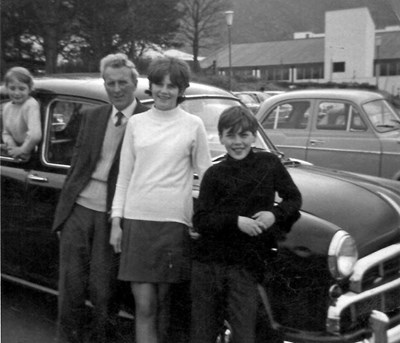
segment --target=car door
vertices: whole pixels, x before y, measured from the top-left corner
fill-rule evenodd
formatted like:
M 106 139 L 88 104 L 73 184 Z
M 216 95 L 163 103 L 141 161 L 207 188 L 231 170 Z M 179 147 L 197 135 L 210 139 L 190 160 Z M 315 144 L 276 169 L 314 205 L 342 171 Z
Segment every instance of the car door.
M 347 101 L 325 100 L 319 100 L 316 105 L 316 114 L 313 119 L 312 130 L 307 145 L 307 153 L 306 160 L 316 165 L 330 168 L 374 175 L 379 175 L 381 147 L 379 141 L 363 115 L 362 111 L 353 103 Z
M 42 110 L 42 120 L 43 136 L 42 141 L 37 151 L 27 164 L 14 166 L 2 172 L 2 182 L 7 184 L 6 192 L 2 192 L 2 197 L 12 199 L 13 213 L 7 215 L 6 227 L 1 230 L 8 233 L 2 240 L 2 246 L 12 246 L 18 248 L 11 248 L 3 254 L 7 265 L 18 265 L 19 270 L 16 276 L 54 289 L 57 285 L 58 269 L 58 236 L 51 231 L 56 206 L 69 166 L 76 137 L 78 132 L 82 110 L 94 106 L 99 103 L 69 97 L 55 96 L 48 97 L 44 95 L 40 99 Z M 2 212 L 10 206 L 2 204 Z M 18 237 L 19 239 L 18 245 L 14 245 Z M 8 164 L 14 163 L 10 160 Z
M 309 138 L 311 126 L 311 117 L 313 102 L 309 99 L 293 99 L 280 102 L 271 107 L 267 110 L 266 114 L 261 117 L 261 125 L 269 137 L 279 150 L 283 152 L 288 157 L 306 160 L 306 155 L 307 143 Z
M 15 160 L 9 156 L 6 149 L 2 147 L 0 154 L 1 164 L 1 251 L 2 273 L 6 273 L 15 276 L 22 276 L 22 270 L 21 253 L 22 248 L 23 230 L 25 222 L 25 214 L 27 206 L 25 194 L 26 186 L 27 170 L 32 163 L 32 160 L 28 162 L 24 162 L 20 160 Z M 1 104 L 1 114 L 3 111 L 3 107 L 9 101 L 6 97 Z M 38 156 L 35 152 L 33 155 Z M 2 119 L 0 122 L 2 124 Z
M 392 106 L 385 99 L 378 99 L 364 104 L 362 106 L 365 113 L 373 130 L 380 142 L 381 148 L 381 165 L 380 176 L 400 180 L 400 116 Z
M 56 206 L 69 167 L 76 138 L 78 133 L 83 110 L 98 105 L 98 103 L 74 97 L 57 96 L 46 102 L 44 136 L 40 154 L 40 166 L 30 169 L 27 176 L 26 197 L 28 204 L 28 211 L 25 222 L 23 243 L 26 248 L 23 251 L 23 260 L 26 276 L 37 281 L 52 285 L 58 278 L 58 236 L 51 231 Z

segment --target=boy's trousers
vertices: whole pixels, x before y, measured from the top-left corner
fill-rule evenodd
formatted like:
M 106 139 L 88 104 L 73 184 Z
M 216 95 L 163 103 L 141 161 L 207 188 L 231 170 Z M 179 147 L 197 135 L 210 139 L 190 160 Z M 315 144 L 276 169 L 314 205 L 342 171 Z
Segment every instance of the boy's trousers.
M 211 343 L 215 342 L 217 337 L 223 330 L 224 320 L 227 320 L 231 328 L 234 343 L 254 343 L 257 311 L 259 300 L 256 280 L 251 273 L 241 266 L 231 265 L 226 265 L 215 263 L 204 263 L 194 260 L 192 266 L 191 294 L 192 298 L 191 339 L 191 343 Z

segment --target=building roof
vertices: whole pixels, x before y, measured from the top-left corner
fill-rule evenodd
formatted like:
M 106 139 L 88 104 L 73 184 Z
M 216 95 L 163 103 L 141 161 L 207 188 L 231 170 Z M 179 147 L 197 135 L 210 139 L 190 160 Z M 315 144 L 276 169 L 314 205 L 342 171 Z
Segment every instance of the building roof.
M 324 37 L 320 38 L 294 39 L 292 40 L 264 42 L 259 43 L 237 44 L 232 44 L 231 51 L 232 64 L 235 68 L 244 67 L 255 67 L 285 65 L 294 65 L 314 63 L 324 63 Z M 376 35 L 382 37 L 379 53 L 379 59 L 389 59 L 400 58 L 400 34 L 398 30 L 394 32 L 382 32 Z M 216 61 L 217 68 L 229 68 L 229 46 L 225 46 L 208 56 L 201 63 L 201 67 L 206 68 L 210 66 Z

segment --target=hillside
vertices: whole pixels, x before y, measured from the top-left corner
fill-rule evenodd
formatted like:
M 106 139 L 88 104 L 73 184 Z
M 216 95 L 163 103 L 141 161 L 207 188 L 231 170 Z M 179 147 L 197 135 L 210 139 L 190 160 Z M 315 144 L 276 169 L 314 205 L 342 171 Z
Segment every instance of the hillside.
M 381 28 L 391 25 L 400 25 L 399 19 L 395 15 L 391 2 L 396 2 L 400 0 L 231 0 L 234 12 L 234 19 L 232 29 L 232 42 L 237 43 L 254 42 L 292 39 L 294 32 L 305 31 L 311 31 L 315 33 L 320 33 L 324 32 L 324 20 L 326 11 L 360 7 L 368 7 L 377 28 Z

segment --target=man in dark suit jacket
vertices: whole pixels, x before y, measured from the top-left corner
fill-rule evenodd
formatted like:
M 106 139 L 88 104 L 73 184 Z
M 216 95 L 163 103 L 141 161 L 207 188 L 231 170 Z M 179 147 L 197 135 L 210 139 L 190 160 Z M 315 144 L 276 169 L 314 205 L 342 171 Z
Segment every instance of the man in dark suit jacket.
M 118 258 L 109 243 L 110 229 L 109 213 L 115 190 L 119 164 L 119 155 L 126 124 L 130 116 L 148 110 L 133 96 L 136 90 L 138 74 L 134 64 L 123 54 L 112 54 L 103 58 L 100 64 L 101 75 L 111 104 L 97 107 L 83 113 L 69 171 L 56 210 L 53 231 L 60 231 L 60 264 L 58 318 L 58 337 L 61 342 L 88 342 L 111 342 L 117 309 L 115 301 L 117 278 Z M 84 330 L 88 321 L 85 302 L 88 296 L 93 306 L 91 330 Z

